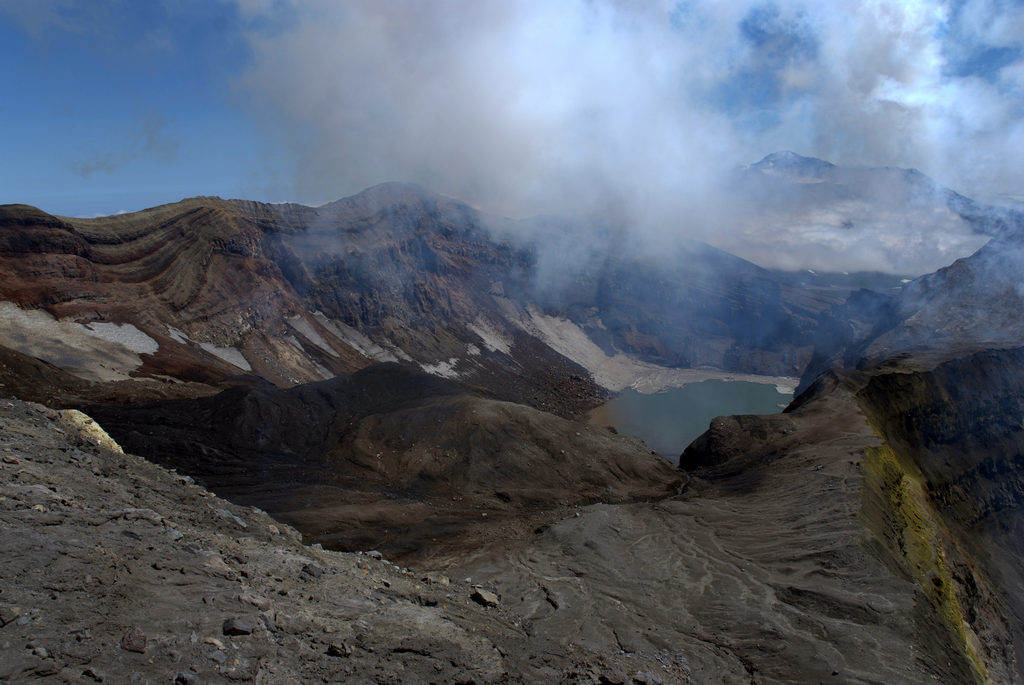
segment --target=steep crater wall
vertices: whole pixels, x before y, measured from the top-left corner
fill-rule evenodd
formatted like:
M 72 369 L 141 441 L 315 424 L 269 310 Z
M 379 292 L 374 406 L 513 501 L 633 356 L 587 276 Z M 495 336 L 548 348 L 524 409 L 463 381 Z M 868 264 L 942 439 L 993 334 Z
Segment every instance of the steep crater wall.
M 989 651 L 1005 638 L 1013 641 L 1016 653 L 1021 653 L 1024 628 L 1024 574 L 1018 562 L 1024 552 L 1024 401 L 1024 349 L 985 351 L 942 364 L 927 372 L 874 374 L 858 394 L 863 411 L 886 442 L 865 460 L 869 490 L 873 486 L 877 496 L 890 502 L 888 519 L 875 521 L 882 535 L 898 546 L 910 573 L 920 580 L 938 609 L 955 626 L 959 618 L 974 629 Z

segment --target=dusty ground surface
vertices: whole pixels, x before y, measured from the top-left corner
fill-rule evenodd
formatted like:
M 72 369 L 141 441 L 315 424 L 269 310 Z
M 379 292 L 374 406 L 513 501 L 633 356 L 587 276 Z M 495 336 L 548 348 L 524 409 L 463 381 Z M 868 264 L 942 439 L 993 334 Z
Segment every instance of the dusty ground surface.
M 924 593 L 913 582 L 870 551 L 878 544 L 862 523 L 865 449 L 881 442 L 864 420 L 851 393 L 839 390 L 796 413 L 765 417 L 728 417 L 718 420 L 722 442 L 713 457 L 726 459 L 716 467 L 698 472 L 683 495 L 653 504 L 590 507 L 541 531 L 530 543 L 514 548 L 495 544 L 452 565 L 450 574 L 488 578 L 512 609 L 531 622 L 536 633 L 568 646 L 582 646 L 640 661 L 653 658 L 684 677 L 678 682 L 767 683 L 969 683 L 977 680 L 950 630 L 940 622 Z M 994 682 L 1012 682 L 1012 675 L 989 669 Z M 993 650 L 993 663 L 1005 656 Z
M 529 622 L 508 609 L 503 600 L 473 593 L 483 588 L 401 568 L 371 555 L 331 552 L 301 545 L 298 534 L 258 510 L 232 505 L 170 471 L 124 453 L 81 416 L 9 399 L 0 405 L 0 682 L 210 683 L 217 682 L 438 682 L 597 682 L 602 674 L 641 664 L 617 655 L 574 649 L 535 633 Z

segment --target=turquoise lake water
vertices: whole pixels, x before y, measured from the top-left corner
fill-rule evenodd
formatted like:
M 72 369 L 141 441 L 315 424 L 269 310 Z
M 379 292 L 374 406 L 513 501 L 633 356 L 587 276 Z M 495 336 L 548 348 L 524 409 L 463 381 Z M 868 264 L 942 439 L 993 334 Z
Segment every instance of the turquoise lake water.
M 711 419 L 717 416 L 739 414 L 767 414 L 778 413 L 792 400 L 792 395 L 778 392 L 774 385 L 737 381 L 707 380 L 653 394 L 641 394 L 629 387 L 593 414 L 595 422 L 614 426 L 618 432 L 640 437 L 653 450 L 674 461 L 691 441 L 707 430 Z

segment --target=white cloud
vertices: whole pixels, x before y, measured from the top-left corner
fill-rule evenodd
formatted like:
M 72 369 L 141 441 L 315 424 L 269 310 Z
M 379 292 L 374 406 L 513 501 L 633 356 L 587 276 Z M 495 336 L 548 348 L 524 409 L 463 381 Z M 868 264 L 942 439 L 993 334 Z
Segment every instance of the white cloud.
M 1024 172 L 1015 152 L 1024 140 L 1020 58 L 1012 56 L 993 79 L 980 72 L 955 75 L 950 60 L 965 64 L 988 48 L 1020 46 L 1023 11 L 1016 5 L 987 0 L 970 0 L 956 7 L 936 0 L 748 3 L 699 1 L 644 3 L 627 0 L 503 1 L 492 0 L 319 2 L 238 0 L 252 24 L 253 63 L 238 83 L 267 123 L 296 150 L 295 199 L 308 201 L 334 199 L 387 179 L 413 181 L 505 214 L 590 211 L 625 220 L 654 236 L 669 229 L 706 237 L 727 228 L 708 223 L 729 207 L 716 193 L 720 173 L 779 149 L 791 149 L 842 164 L 917 167 L 946 184 L 969 193 L 1020 193 Z

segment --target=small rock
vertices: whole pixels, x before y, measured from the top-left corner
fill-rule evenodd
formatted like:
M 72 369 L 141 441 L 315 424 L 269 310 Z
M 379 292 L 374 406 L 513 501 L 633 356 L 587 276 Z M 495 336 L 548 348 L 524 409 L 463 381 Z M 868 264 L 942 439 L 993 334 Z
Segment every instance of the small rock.
M 215 513 L 225 519 L 234 523 L 244 529 L 248 527 L 246 522 L 228 510 L 223 508 L 217 508 L 219 509 L 214 509 Z
M 123 635 L 120 645 L 124 650 L 137 653 L 146 653 L 147 637 L 143 632 L 139 626 L 131 626 Z
M 305 574 L 310 576 L 314 578 L 318 578 L 323 575 L 323 570 L 315 564 L 307 564 L 302 567 L 301 571 Z
M 223 665 L 227 660 L 227 656 L 225 652 L 220 650 L 216 650 L 208 656 L 212 660 L 218 663 Z
M 366 551 L 367 556 L 379 560 L 383 559 L 382 553 L 376 550 L 372 550 L 367 552 Z
M 4 455 L 2 459 L 4 463 L 14 465 L 16 465 L 20 463 L 18 459 L 12 456 L 8 455 Z
M 32 650 L 33 654 L 38 657 L 44 659 L 48 658 L 49 656 L 48 650 L 43 647 L 37 647 Z
M 222 641 L 216 638 L 212 637 L 202 637 L 202 643 L 211 645 L 219 649 L 224 649 L 225 647 Z
M 1 627 L 16 620 L 20 615 L 20 611 L 17 607 L 0 606 L 0 627 Z
M 346 643 L 336 644 L 331 643 L 327 650 L 327 655 L 334 657 L 349 657 L 352 653 L 352 649 Z
M 247 603 L 263 611 L 267 611 L 271 608 L 272 604 L 269 599 L 261 596 L 249 593 L 236 595 L 236 599 L 241 602 Z
M 272 617 L 266 614 L 261 614 L 260 618 L 268 632 L 273 633 L 277 633 L 279 629 Z
M 223 634 L 231 636 L 244 635 L 250 635 L 253 631 L 253 626 L 251 622 L 246 619 L 237 617 L 225 620 L 222 627 Z
M 617 670 L 610 670 L 602 672 L 599 677 L 599 683 L 602 685 L 624 685 L 626 682 L 626 676 L 621 671 Z
M 104 677 L 101 672 L 97 670 L 93 667 L 88 667 L 82 672 L 82 676 L 91 679 L 96 682 L 104 682 Z
M 198 685 L 199 681 L 198 677 L 195 673 L 181 672 L 176 675 L 174 682 L 175 685 Z
M 35 677 L 44 678 L 55 675 L 61 670 L 57 664 L 50 662 L 52 663 L 45 663 L 34 668 L 32 672 Z
M 499 605 L 500 601 L 496 594 L 486 590 L 480 589 L 475 589 L 470 596 L 471 599 L 481 605 L 487 607 L 494 607 Z

